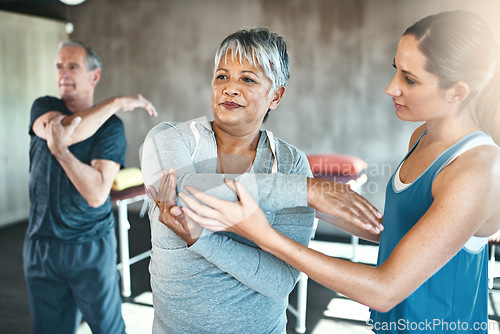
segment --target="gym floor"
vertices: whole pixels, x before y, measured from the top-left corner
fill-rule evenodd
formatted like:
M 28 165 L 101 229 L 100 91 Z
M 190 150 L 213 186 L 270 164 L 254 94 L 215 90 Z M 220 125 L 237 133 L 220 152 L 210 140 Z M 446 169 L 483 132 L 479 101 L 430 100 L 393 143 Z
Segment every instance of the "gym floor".
M 22 266 L 22 246 L 27 224 L 27 220 L 0 229 L 0 264 L 0 333 L 7 334 L 18 334 L 31 333 L 29 310 Z M 366 322 L 369 316 L 368 308 L 350 300 L 320 285 L 309 279 L 308 289 L 306 327 L 308 333 L 316 334 L 333 333 L 371 333 Z M 150 333 L 153 314 L 151 291 L 149 282 L 148 261 L 147 258 L 131 266 L 132 296 L 124 299 L 123 312 L 128 334 L 143 333 Z M 129 215 L 131 226 L 129 233 L 131 257 L 141 253 L 150 248 L 150 235 L 149 222 L 147 218 L 141 218 L 132 211 Z M 498 333 L 498 322 L 500 318 L 500 290 L 493 289 L 490 293 L 490 333 Z M 347 240 L 330 240 L 326 242 L 317 242 L 316 247 L 324 247 L 334 251 L 329 255 L 342 256 L 349 253 L 350 246 Z M 358 250 L 360 262 L 373 263 L 376 253 L 376 246 L 362 245 Z M 288 312 L 288 320 L 287 333 L 295 333 L 295 317 Z M 89 327 L 83 324 L 77 334 L 90 333 Z M 296 301 L 296 290 L 289 296 L 293 306 Z M 317 240 L 321 240 L 321 236 L 317 236 Z M 495 284 L 500 285 L 500 280 Z

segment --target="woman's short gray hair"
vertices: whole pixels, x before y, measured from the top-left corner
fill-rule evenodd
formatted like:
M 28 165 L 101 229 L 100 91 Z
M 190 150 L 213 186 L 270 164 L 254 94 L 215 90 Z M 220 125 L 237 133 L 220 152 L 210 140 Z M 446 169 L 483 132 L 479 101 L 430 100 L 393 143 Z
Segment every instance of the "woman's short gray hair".
M 58 54 L 65 47 L 75 47 L 75 46 L 84 48 L 87 54 L 86 59 L 87 71 L 93 71 L 94 69 L 98 69 L 102 72 L 102 61 L 98 53 L 94 50 L 88 45 L 80 41 L 75 41 L 69 40 L 60 43 L 59 45 Z
M 259 65 L 263 70 L 264 74 L 271 80 L 272 84 L 271 92 L 281 86 L 285 86 L 290 76 L 288 55 L 286 45 L 282 37 L 275 33 L 271 33 L 267 28 L 259 27 L 247 30 L 240 30 L 226 37 L 217 51 L 215 57 L 215 71 L 224 55 L 226 58 L 230 50 L 233 58 L 238 56 L 240 63 L 243 56 L 251 65 L 255 66 Z

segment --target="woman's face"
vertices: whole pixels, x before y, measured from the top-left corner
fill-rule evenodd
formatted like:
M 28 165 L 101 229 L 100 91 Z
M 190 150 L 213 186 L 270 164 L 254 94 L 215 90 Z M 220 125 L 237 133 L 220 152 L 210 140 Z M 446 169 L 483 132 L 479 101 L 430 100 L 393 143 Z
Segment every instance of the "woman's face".
M 397 71 L 389 86 L 385 90 L 386 94 L 393 97 L 394 104 L 396 108 L 396 114 L 399 119 L 406 121 L 428 121 L 445 117 L 449 114 L 450 106 L 447 97 L 447 91 L 439 87 L 439 80 L 437 76 L 429 72 L 425 68 L 427 57 L 419 50 L 417 41 L 415 37 L 411 35 L 406 35 L 400 40 L 396 56 L 394 60 L 394 66 Z
M 227 58 L 223 56 L 215 72 L 212 84 L 212 109 L 214 117 L 214 121 L 219 127 L 229 129 L 229 128 L 236 129 L 242 134 L 258 131 L 262 123 L 264 117 L 268 109 L 275 109 L 279 103 L 282 95 L 278 94 L 274 92 L 270 94 L 271 82 L 265 75 L 260 66 L 256 67 L 250 64 L 246 59 L 242 58 L 240 62 L 237 56 L 233 58 L 231 54 L 227 54 Z

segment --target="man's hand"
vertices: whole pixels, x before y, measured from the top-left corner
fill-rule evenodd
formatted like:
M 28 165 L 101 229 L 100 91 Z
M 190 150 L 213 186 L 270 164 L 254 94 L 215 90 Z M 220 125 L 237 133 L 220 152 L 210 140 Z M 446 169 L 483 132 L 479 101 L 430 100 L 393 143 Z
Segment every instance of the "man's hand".
M 48 124 L 47 135 L 47 144 L 51 152 L 56 158 L 68 152 L 69 152 L 68 147 L 71 142 L 71 137 L 77 127 L 80 123 L 82 117 L 76 117 L 72 119 L 69 125 L 65 126 L 62 124 L 63 120 L 66 116 L 64 115 L 59 115 L 50 120 Z
M 152 186 L 148 186 L 147 189 L 159 210 L 159 221 L 161 222 L 186 242 L 189 247 L 197 241 L 202 232 L 202 227 L 190 219 L 188 219 L 184 213 L 176 204 L 176 186 L 177 184 L 175 170 L 173 169 L 168 173 L 164 170 L 158 191 Z
M 382 215 L 372 204 L 363 197 L 351 189 L 349 185 L 322 179 L 308 178 L 308 183 L 307 196 L 309 206 L 322 213 L 327 215 L 339 217 L 357 226 L 374 234 L 379 234 L 383 229 L 381 221 Z
M 146 112 L 152 116 L 157 116 L 157 112 L 155 108 L 151 102 L 143 97 L 141 94 L 134 94 L 129 96 L 124 96 L 116 98 L 115 102 L 117 103 L 117 109 L 124 111 L 132 111 L 138 108 L 142 108 L 146 110 Z

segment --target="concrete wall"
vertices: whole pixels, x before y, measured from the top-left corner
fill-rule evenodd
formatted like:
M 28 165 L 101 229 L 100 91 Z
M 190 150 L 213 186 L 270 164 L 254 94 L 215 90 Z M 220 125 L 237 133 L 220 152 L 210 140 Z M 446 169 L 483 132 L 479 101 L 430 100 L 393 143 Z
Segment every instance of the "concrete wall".
M 214 52 L 224 37 L 242 27 L 266 26 L 283 36 L 288 44 L 291 64 L 291 76 L 284 99 L 265 126 L 277 136 L 301 148 L 306 154 L 321 153 L 340 153 L 356 155 L 367 161 L 369 179 L 364 193 L 378 208 L 383 209 L 385 185 L 407 148 L 410 133 L 419 124 L 405 124 L 396 118 L 391 98 L 385 95 L 384 90 L 394 73 L 392 62 L 399 39 L 405 28 L 423 16 L 444 10 L 467 9 L 479 12 L 499 35 L 500 25 L 496 16 L 500 9 L 499 0 L 348 0 L 208 0 L 89 0 L 81 5 L 70 8 L 69 14 L 75 28 L 72 38 L 86 41 L 100 52 L 104 62 L 104 72 L 96 96 L 98 102 L 111 96 L 141 92 L 155 104 L 160 113 L 158 118 L 151 118 L 143 112 L 119 114 L 125 123 L 128 144 L 127 165 L 139 166 L 138 150 L 149 129 L 161 121 L 184 121 L 202 116 L 211 117 L 210 96 Z M 43 66 L 52 66 L 50 61 Z
M 271 116 L 266 126 L 279 137 L 299 147 L 307 153 L 341 153 L 357 155 L 367 161 L 369 178 L 365 193 L 379 208 L 383 208 L 385 184 L 407 148 L 409 134 L 418 124 L 404 124 L 395 117 L 391 98 L 385 95 L 384 90 L 394 73 L 392 62 L 400 36 L 406 27 L 422 17 L 443 10 L 463 8 L 478 11 L 498 31 L 500 26 L 494 14 L 500 8 L 498 1 L 436 0 L 407 1 L 403 0 L 308 0 L 265 0 L 259 1 L 237 0 L 172 0 L 168 1 L 112 0 L 89 1 L 72 9 L 71 16 L 75 26 L 74 38 L 85 40 L 101 52 L 105 66 L 97 97 L 104 98 L 115 95 L 140 92 L 152 100 L 160 112 L 159 118 L 151 119 L 142 113 L 120 114 L 126 125 L 129 148 L 127 159 L 128 165 L 139 166 L 138 149 L 148 130 L 158 122 L 167 120 L 182 121 L 201 116 L 211 116 L 210 102 L 210 85 L 213 68 L 213 55 L 218 45 L 226 35 L 242 27 L 266 26 L 282 35 L 288 44 L 291 64 L 291 76 L 283 102 Z
M 27 218 L 29 207 L 28 184 L 29 175 L 28 170 L 28 164 L 29 138 L 28 133 L 29 111 L 34 99 L 39 96 L 49 94 L 57 94 L 54 69 L 55 53 L 59 41 L 66 38 L 64 22 L 5 12 L 0 11 L 0 226 Z

